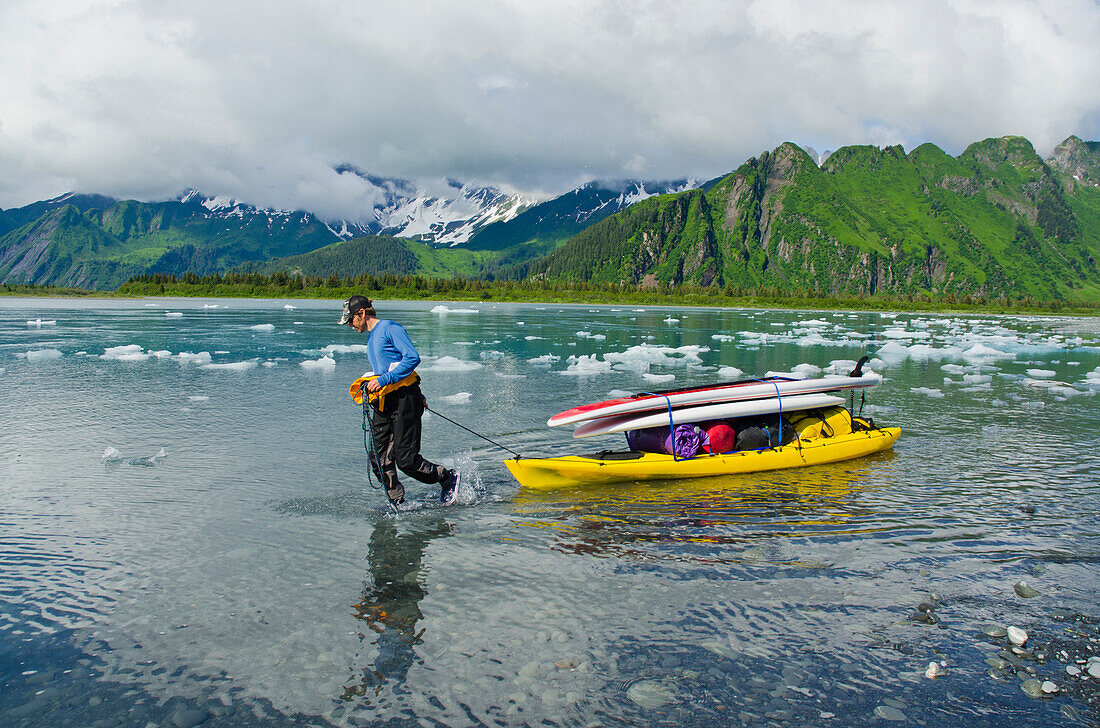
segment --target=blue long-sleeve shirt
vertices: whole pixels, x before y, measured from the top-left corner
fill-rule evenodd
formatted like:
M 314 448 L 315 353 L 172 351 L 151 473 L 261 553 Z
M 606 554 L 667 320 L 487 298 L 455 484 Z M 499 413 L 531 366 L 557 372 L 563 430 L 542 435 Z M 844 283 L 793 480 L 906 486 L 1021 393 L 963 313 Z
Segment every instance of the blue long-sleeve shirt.
M 420 357 L 406 331 L 401 325 L 389 320 L 380 320 L 369 333 L 367 341 L 368 357 L 374 373 L 379 374 L 378 383 L 383 386 L 399 381 L 412 373 L 421 361 Z

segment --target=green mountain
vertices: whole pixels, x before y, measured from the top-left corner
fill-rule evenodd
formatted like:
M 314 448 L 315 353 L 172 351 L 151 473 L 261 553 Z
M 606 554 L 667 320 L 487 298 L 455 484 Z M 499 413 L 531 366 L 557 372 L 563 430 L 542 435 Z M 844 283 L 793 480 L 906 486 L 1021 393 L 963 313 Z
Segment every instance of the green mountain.
M 495 260 L 496 254 L 467 250 L 461 247 L 439 248 L 415 240 L 386 236 L 364 236 L 332 244 L 308 253 L 244 264 L 238 267 L 241 272 L 271 274 L 279 273 L 326 278 L 334 274 L 340 277 L 357 277 L 365 274 L 422 275 L 444 278 L 479 276 Z
M 850 146 L 836 151 L 820 167 L 800 148 L 789 142 L 698 188 L 655 196 L 639 183 L 589 185 L 533 207 L 512 219 L 482 227 L 465 247 L 437 248 L 402 238 L 369 235 L 346 241 L 309 212 L 277 212 L 191 195 L 175 201 L 148 203 L 89 195 L 71 195 L 0 212 L 0 282 L 111 288 L 140 273 L 286 272 L 318 277 L 389 273 L 440 277 L 521 278 L 639 285 L 652 288 L 686 285 L 809 295 L 971 296 L 981 298 L 1100 301 L 1100 144 L 1069 137 L 1044 162 L 1025 138 L 1006 137 L 974 143 L 956 158 L 927 143 L 906 154 L 901 147 Z M 666 182 L 666 191 L 692 185 Z
M 96 288 L 115 288 L 134 274 L 153 272 L 181 274 L 189 270 L 202 274 L 226 271 L 245 262 L 303 253 L 337 241 L 338 237 L 310 213 L 278 213 L 241 206 L 218 212 L 208 209 L 198 199 L 149 203 L 90 195 L 70 195 L 6 211 L 0 219 L 0 283 L 20 282 Z
M 1100 300 L 1100 153 L 1097 145 L 1071 137 L 1045 163 L 1024 138 L 1006 137 L 974 143 L 956 158 L 927 143 L 906 154 L 901 147 L 850 146 L 837 151 L 820 167 L 792 142 L 753 158 L 711 187 L 648 199 L 580 232 L 550 255 L 517 269 L 519 275 L 556 279 L 651 285 L 727 286 L 744 291 L 771 289 L 806 294 L 972 295 L 977 297 Z

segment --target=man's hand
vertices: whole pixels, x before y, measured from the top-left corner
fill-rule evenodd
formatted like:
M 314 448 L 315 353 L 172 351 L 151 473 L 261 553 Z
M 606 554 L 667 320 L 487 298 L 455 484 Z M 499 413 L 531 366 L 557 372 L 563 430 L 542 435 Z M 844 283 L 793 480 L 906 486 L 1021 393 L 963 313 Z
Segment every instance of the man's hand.
M 379 383 L 378 379 L 376 378 L 368 381 L 367 384 L 367 388 L 368 392 L 375 393 L 379 391 L 383 387 Z

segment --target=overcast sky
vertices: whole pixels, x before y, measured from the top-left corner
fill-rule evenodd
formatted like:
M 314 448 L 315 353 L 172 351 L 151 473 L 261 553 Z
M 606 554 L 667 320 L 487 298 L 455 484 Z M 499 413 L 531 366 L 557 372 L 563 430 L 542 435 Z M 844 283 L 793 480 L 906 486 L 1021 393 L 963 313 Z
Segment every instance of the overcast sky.
M 711 178 L 788 139 L 821 151 L 849 144 L 935 143 L 955 155 L 975 140 L 1008 134 L 1026 135 L 1044 155 L 1069 134 L 1100 139 L 1100 6 L 1092 0 L 1037 2 L 1017 0 L 858 2 L 847 0 L 684 1 L 412 0 L 373 2 L 366 0 L 199 0 L 157 1 L 0 0 L 0 207 L 9 208 L 72 190 L 159 200 L 191 187 L 268 206 L 314 210 L 331 217 L 355 217 L 377 193 L 354 175 L 337 175 L 332 166 L 346 162 L 371 173 L 427 181 L 447 177 L 499 186 L 541 197 L 563 192 L 591 178 Z

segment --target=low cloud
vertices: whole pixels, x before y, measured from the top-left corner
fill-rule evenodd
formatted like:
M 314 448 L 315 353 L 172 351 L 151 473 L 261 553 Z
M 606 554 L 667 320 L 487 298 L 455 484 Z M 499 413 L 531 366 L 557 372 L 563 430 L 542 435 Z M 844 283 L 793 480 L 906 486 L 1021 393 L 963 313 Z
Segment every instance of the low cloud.
M 1024 134 L 1044 153 L 1070 134 L 1100 137 L 1100 69 L 1100 9 L 1094 2 L 928 1 L 869 3 L 842 0 L 678 3 L 493 1 L 471 4 L 432 0 L 415 3 L 122 2 L 38 2 L 23 0 L 0 5 L 0 208 L 75 190 L 143 199 L 167 198 L 190 186 L 272 207 L 313 209 L 329 217 L 355 217 L 381 197 L 363 177 L 333 171 L 342 162 L 377 175 L 490 183 L 537 195 L 557 194 L 590 178 L 714 176 L 787 139 L 821 150 L 856 143 L 936 143 L 954 154 L 981 137 Z

